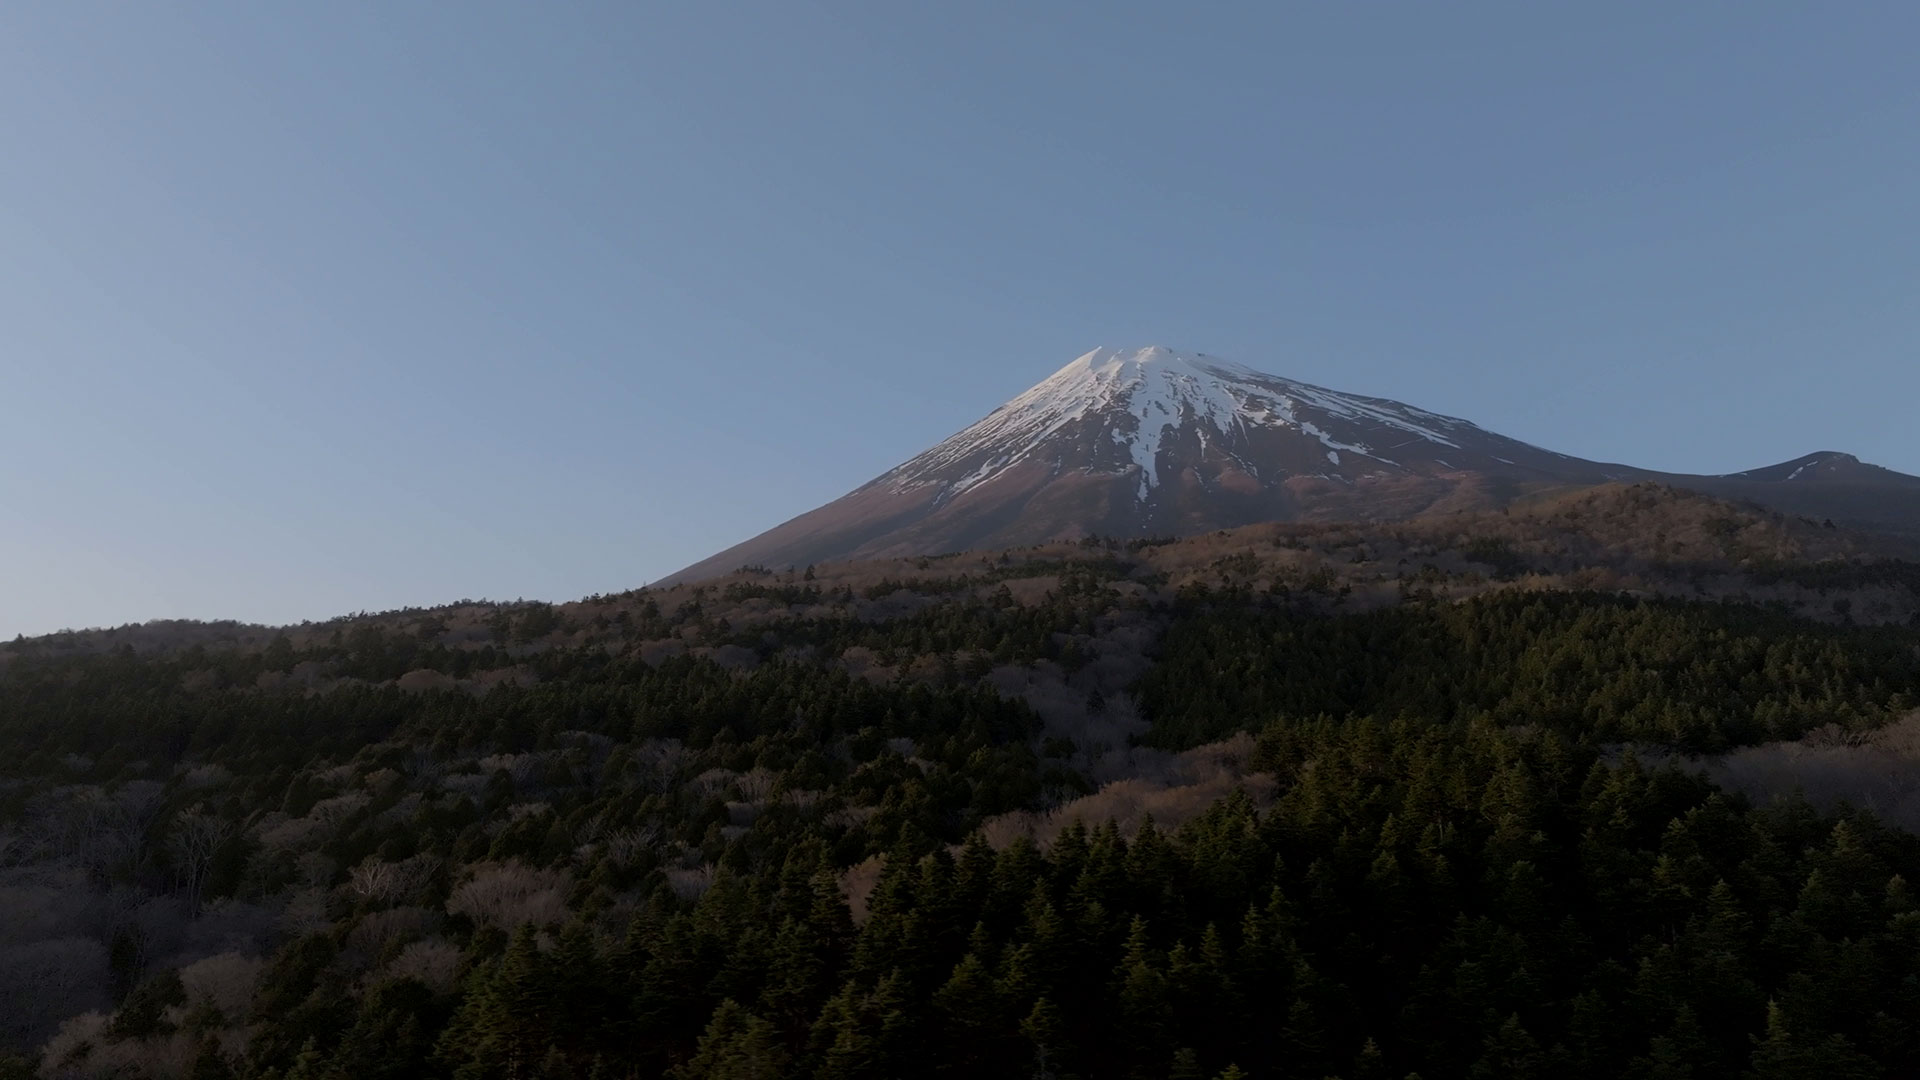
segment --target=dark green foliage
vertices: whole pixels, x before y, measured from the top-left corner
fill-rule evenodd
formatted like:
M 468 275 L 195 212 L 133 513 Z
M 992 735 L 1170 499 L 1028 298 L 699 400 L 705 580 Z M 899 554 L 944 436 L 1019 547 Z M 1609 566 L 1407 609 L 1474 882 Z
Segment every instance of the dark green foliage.
M 1876 725 L 1920 699 L 1920 637 L 1911 630 L 1824 627 L 1751 606 L 1629 599 L 1606 594 L 1499 593 L 1457 605 L 1407 604 L 1363 614 L 1329 616 L 1218 600 L 1173 623 L 1164 640 L 1160 661 L 1142 683 L 1142 694 L 1156 724 L 1150 740 L 1163 746 L 1187 747 L 1280 718 L 1414 716 L 1441 722 L 1486 718 L 1501 724 L 1538 724 L 1601 741 L 1641 741 L 1703 751 L 1797 736 L 1829 722 L 1854 730 Z
M 787 1075 L 787 1057 L 777 1044 L 772 1024 L 747 1012 L 731 1000 L 725 1000 L 715 1011 L 692 1059 L 668 1072 L 672 1080 L 778 1080 Z
M 626 625 L 688 628 L 764 658 L 741 671 L 685 655 L 649 662 L 599 648 L 519 648 L 573 632 L 544 604 L 499 608 L 498 643 L 453 651 L 429 628 L 344 628 L 337 642 L 298 651 L 283 636 L 259 652 L 14 659 L 0 677 L 0 743 L 6 814 L 42 813 L 85 782 L 110 795 L 150 778 L 158 801 L 115 860 L 86 865 L 98 887 L 172 889 L 169 832 L 190 813 L 232 826 L 208 864 L 209 895 L 266 903 L 311 888 L 327 928 L 274 940 L 248 1016 L 191 1003 L 173 971 L 150 975 L 138 932 L 118 926 L 107 959 L 125 995 L 106 1037 L 185 1039 L 194 1077 L 483 1080 L 626 1078 L 1161 1077 L 1821 1077 L 1913 1075 L 1920 1064 L 1920 842 L 1853 810 L 1825 818 L 1800 802 L 1756 808 L 1675 767 L 1648 767 L 1623 742 L 1706 749 L 1794 735 L 1821 723 L 1862 730 L 1911 705 L 1920 681 L 1913 631 L 1811 625 L 1755 608 L 1537 592 L 1329 616 L 1242 586 L 1122 604 L 1111 560 L 1049 564 L 1061 586 L 1029 608 L 981 586 L 1036 571 L 1031 564 L 910 587 L 922 597 L 983 595 L 874 620 L 777 618 L 735 631 L 690 602 L 671 614 L 641 607 Z M 1061 765 L 1077 748 L 980 680 L 998 662 L 1093 662 L 1103 618 L 1162 619 L 1158 661 L 1137 688 L 1155 724 L 1146 741 L 1179 748 L 1250 730 L 1256 767 L 1276 778 L 1270 804 L 1237 793 L 1173 825 L 1070 825 L 1047 843 L 986 844 L 981 823 L 1071 793 Z M 455 675 L 511 662 L 534 677 L 481 694 L 373 685 L 421 665 Z M 847 593 L 769 575 L 730 585 L 729 602 L 846 606 Z M 857 647 L 927 676 L 874 682 L 787 650 Z M 256 688 L 311 660 L 369 681 L 317 694 Z M 489 907 L 463 892 L 493 876 L 552 888 L 540 905 Z M 311 816 L 328 823 L 302 851 L 274 849 L 260 834 Z M 418 943 L 440 947 L 453 977 L 409 976 L 397 959 Z M 1122 687 L 1078 683 L 1068 699 L 1104 709 Z M 877 879 L 851 903 L 842 882 L 877 859 Z M 1221 578 L 1247 577 L 1247 559 L 1218 564 Z
M 754 881 L 722 878 L 695 904 L 665 904 L 615 942 L 570 927 L 546 942 L 524 927 L 496 958 L 477 966 L 437 1057 L 456 1076 L 528 1076 L 613 1069 L 615 1075 L 881 1077 L 895 1075 L 1225 1075 L 1316 1075 L 1545 1077 L 1873 1075 L 1912 1059 L 1898 1020 L 1920 1005 L 1920 920 L 1903 882 L 1920 868 L 1920 844 L 1857 815 L 1825 822 L 1792 805 L 1756 812 L 1683 772 L 1604 762 L 1578 745 L 1539 731 L 1324 721 L 1267 730 L 1260 752 L 1293 782 L 1268 812 L 1231 797 L 1172 835 L 1148 828 L 1129 843 L 1111 829 L 1069 829 L 1048 853 L 1020 844 L 995 852 L 979 844 L 890 860 L 862 925 L 852 926 L 835 889 L 798 854 Z
M 448 1005 L 422 984 L 411 980 L 381 982 L 365 992 L 351 1025 L 343 1033 L 329 1065 L 336 1074 L 354 1080 L 398 1080 L 421 1075 L 428 1070 L 433 1047 L 432 1034 L 447 1022 Z

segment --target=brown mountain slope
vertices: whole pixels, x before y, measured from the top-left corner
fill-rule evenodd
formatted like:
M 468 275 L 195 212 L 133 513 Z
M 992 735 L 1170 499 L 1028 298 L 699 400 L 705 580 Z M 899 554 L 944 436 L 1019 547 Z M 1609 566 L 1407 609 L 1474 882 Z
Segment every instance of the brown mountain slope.
M 970 427 L 847 495 L 671 575 L 662 584 L 710 577 L 742 566 L 797 567 L 828 560 L 905 556 L 1000 548 L 1096 535 L 1122 537 L 1182 536 L 1262 522 L 1388 520 L 1503 507 L 1524 496 L 1620 481 L 1653 480 L 1841 524 L 1920 538 L 1920 479 L 1862 463 L 1848 455 L 1826 452 L 1730 476 L 1687 476 L 1574 458 L 1487 431 L 1469 422 L 1384 399 L 1347 394 L 1263 373 L 1203 354 L 1155 348 L 1092 351 Z

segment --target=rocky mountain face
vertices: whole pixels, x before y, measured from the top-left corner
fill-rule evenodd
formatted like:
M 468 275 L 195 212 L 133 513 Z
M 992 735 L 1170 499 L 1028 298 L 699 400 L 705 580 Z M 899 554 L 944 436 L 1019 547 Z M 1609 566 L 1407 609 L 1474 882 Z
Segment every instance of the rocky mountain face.
M 1731 476 L 1683 476 L 1570 457 L 1482 429 L 1475 424 L 1386 399 L 1349 394 L 1264 373 L 1206 354 L 1151 348 L 1092 350 L 966 429 L 843 497 L 673 575 L 667 581 L 686 581 L 752 564 L 779 568 L 849 558 L 900 556 L 1007 547 L 1092 535 L 1127 537 L 1189 535 L 1264 521 L 1393 519 L 1502 506 L 1530 493 L 1617 481 L 1653 480 L 1889 532 L 1920 533 L 1920 480 L 1829 451 Z

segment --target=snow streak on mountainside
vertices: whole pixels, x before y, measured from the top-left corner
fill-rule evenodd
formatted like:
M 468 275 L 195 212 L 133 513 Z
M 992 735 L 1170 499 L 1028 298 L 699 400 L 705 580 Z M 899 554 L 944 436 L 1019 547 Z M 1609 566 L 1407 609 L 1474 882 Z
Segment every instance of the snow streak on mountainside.
M 1270 375 L 1203 354 L 1151 347 L 1137 350 L 1097 349 L 1085 354 L 976 424 L 875 481 L 903 493 L 928 484 L 943 485 L 942 501 L 956 497 L 1021 463 L 1059 449 L 1054 443 L 1088 421 L 1097 423 L 1126 454 L 1074 463 L 1069 455 L 1054 453 L 1050 459 L 1057 468 L 1136 467 L 1138 498 L 1144 501 L 1161 482 L 1161 453 L 1182 427 L 1192 425 L 1203 447 L 1219 447 L 1255 476 L 1259 468 L 1240 454 L 1254 428 L 1286 429 L 1317 439 L 1332 470 L 1320 469 L 1316 476 L 1399 465 L 1386 451 L 1366 441 L 1347 441 L 1320 425 L 1329 420 L 1372 427 L 1371 437 L 1395 447 L 1418 443 L 1459 450 L 1461 436 L 1487 438 L 1474 424 L 1390 401 L 1347 394 Z M 1346 468 L 1342 453 L 1368 459 Z
M 1680 476 L 1569 457 L 1485 430 L 1473 423 L 1389 400 L 1341 392 L 1263 372 L 1205 354 L 1152 347 L 1091 350 L 964 430 L 845 496 L 665 579 L 675 582 L 755 565 L 789 567 L 829 560 L 1000 548 L 1093 535 L 1124 537 L 1188 535 L 1263 521 L 1388 519 L 1496 507 L 1533 492 L 1615 481 L 1653 480 L 1772 505 L 1789 512 L 1890 528 L 1910 519 L 1920 532 L 1920 480 L 1859 463 L 1847 455 L 1824 453 L 1730 477 Z

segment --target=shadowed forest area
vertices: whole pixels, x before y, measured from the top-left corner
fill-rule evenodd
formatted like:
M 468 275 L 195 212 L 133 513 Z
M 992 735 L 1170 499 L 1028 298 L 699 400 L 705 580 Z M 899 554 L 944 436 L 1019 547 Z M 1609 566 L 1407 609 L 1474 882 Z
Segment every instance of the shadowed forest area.
M 0 648 L 0 1012 L 1 1076 L 210 1078 L 985 1077 L 1886 1077 L 1920 1069 L 1920 852 L 1903 785 L 1920 685 L 1919 574 L 1827 529 L 1665 490 L 1635 487 L 1491 515 L 1389 526 L 1264 527 L 1173 543 L 1091 541 L 1006 553 L 771 571 L 559 605 L 470 603 L 273 630 L 208 624 L 77 632 Z

